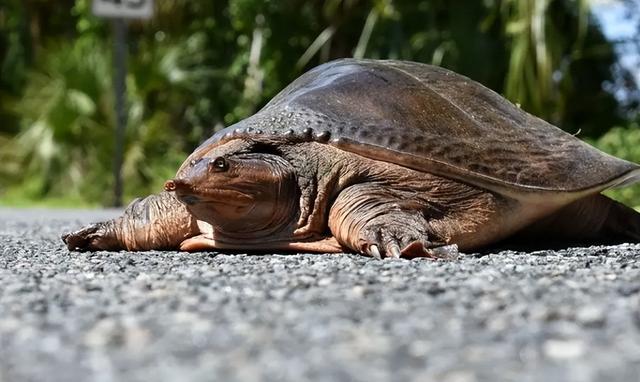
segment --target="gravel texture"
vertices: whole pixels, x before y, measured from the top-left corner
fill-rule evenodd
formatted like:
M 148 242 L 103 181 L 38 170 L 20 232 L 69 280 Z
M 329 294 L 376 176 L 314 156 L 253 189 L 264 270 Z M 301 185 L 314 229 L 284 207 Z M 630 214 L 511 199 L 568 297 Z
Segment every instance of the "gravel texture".
M 458 261 L 402 260 L 375 260 L 355 255 L 223 255 L 212 253 L 150 252 L 123 252 L 69 253 L 59 238 L 62 232 L 115 215 L 114 211 L 44 211 L 0 209 L 2 252 L 0 256 L 0 381 L 378 381 L 640 381 L 640 245 L 623 245 L 525 253 L 510 251 L 462 256 Z

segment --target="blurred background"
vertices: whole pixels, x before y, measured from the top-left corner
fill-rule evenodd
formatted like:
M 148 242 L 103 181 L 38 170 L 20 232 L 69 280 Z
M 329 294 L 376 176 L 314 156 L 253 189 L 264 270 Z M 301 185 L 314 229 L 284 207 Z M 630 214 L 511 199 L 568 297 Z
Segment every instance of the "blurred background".
M 640 0 L 326 0 L 156 0 L 152 19 L 128 21 L 127 123 L 123 160 L 124 201 L 161 190 L 163 182 L 172 176 L 190 151 L 213 132 L 253 114 L 289 82 L 313 66 L 340 57 L 391 58 L 419 61 L 452 69 L 490 87 L 527 110 L 619 157 L 640 162 L 640 38 Z M 115 121 L 113 81 L 113 33 L 111 21 L 93 16 L 90 0 L 1 0 L 0 5 L 0 204 L 16 206 L 96 206 L 113 204 L 113 162 Z M 636 187 L 613 192 L 616 198 L 640 207 L 640 189 Z

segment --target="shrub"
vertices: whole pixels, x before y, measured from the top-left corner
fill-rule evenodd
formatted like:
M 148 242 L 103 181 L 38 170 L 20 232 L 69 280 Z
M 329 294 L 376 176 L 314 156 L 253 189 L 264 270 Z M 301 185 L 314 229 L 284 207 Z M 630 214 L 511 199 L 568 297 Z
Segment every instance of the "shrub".
M 626 127 L 615 127 L 596 140 L 590 142 L 603 151 L 615 156 L 640 164 L 640 125 L 637 123 L 632 123 Z M 632 186 L 607 191 L 606 194 L 626 204 L 634 207 L 640 210 L 640 185 L 637 184 Z

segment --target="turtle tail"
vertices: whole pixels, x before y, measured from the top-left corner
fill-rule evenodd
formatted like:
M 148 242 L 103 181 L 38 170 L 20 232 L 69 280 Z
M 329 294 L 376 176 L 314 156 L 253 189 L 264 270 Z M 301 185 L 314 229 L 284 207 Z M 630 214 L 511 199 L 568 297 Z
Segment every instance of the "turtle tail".
M 543 238 L 553 243 L 590 244 L 614 244 L 627 242 L 640 243 L 640 213 L 629 207 L 600 194 L 595 194 L 578 200 L 566 206 L 547 217 L 526 228 L 516 236 L 521 239 Z
M 112 220 L 91 224 L 73 232 L 62 235 L 62 239 L 70 250 L 142 250 L 165 249 L 177 249 L 182 241 L 199 233 L 196 219 L 189 213 L 185 206 L 174 197 L 172 193 L 165 192 L 155 195 L 151 195 L 143 199 L 137 199 L 130 203 L 122 215 Z
M 632 242 L 636 243 L 640 242 L 640 213 L 633 209 L 619 202 L 613 200 L 603 195 L 598 195 L 602 203 L 607 205 L 603 208 L 609 207 L 599 232 L 603 238 L 610 238 L 614 240 L 620 240 L 626 242 Z

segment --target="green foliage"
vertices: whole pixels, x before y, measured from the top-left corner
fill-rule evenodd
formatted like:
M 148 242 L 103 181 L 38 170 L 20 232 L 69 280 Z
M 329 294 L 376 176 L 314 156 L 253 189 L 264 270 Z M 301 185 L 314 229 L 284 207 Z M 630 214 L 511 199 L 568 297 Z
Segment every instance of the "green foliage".
M 35 198 L 50 194 L 80 195 L 89 192 L 91 197 L 96 198 L 95 190 L 106 186 L 106 180 L 99 175 L 110 161 L 110 152 L 112 148 L 108 143 L 98 146 L 86 145 L 87 140 L 110 142 L 111 131 L 112 105 L 109 80 L 110 76 L 109 60 L 104 49 L 100 49 L 100 41 L 88 40 L 78 40 L 75 44 L 59 43 L 44 59 L 40 70 L 29 74 L 23 97 L 14 105 L 14 111 L 21 117 L 22 125 L 21 131 L 9 145 L 3 146 L 2 168 L 9 178 L 25 181 L 27 196 Z
M 640 125 L 637 123 L 633 123 L 626 127 L 615 127 L 598 139 L 594 141 L 590 142 L 603 151 L 615 156 L 621 158 L 640 164 Z M 618 189 L 611 190 L 606 192 L 607 195 L 628 205 L 633 206 L 640 211 L 640 183 L 632 186 Z
M 10 1 L 0 9 L 0 52 L 4 52 L 0 54 L 0 88 L 6 91 L 14 93 L 18 93 L 21 86 L 24 80 L 25 73 L 25 69 L 30 58 L 30 52 L 27 51 L 27 47 L 24 43 L 25 35 L 24 31 L 25 27 L 25 23 L 24 10 L 17 1 Z
M 3 104 L 9 104 L 9 96 L 14 96 L 20 93 L 20 89 L 24 83 L 26 73 L 26 69 L 30 60 L 31 53 L 28 49 L 28 44 L 25 44 L 25 31 L 26 27 L 23 7 L 21 7 L 19 2 L 14 0 L 0 6 L 0 140 L 14 134 L 18 131 L 18 119 L 11 113 L 7 109 L 2 107 Z

